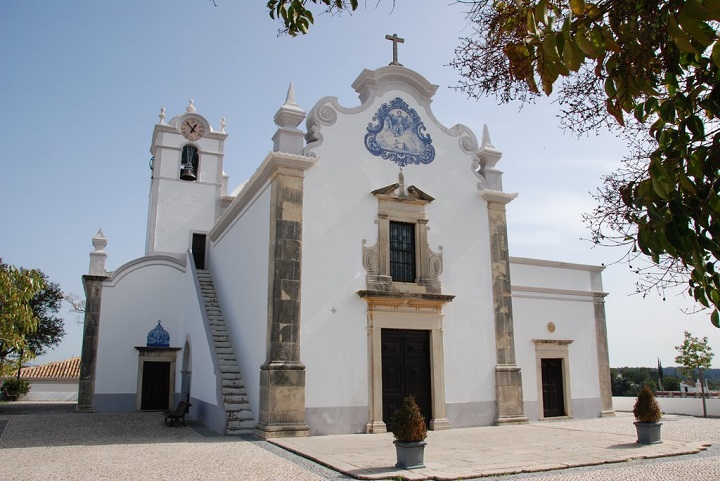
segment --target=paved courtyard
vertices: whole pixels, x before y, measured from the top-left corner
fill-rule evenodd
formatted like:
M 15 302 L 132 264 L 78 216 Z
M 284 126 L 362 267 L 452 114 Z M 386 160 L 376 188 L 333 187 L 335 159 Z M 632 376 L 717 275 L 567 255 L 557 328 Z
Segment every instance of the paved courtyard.
M 188 422 L 188 427 L 165 425 L 161 413 L 78 414 L 71 404 L 13 403 L 0 405 L 0 480 L 293 480 L 402 479 L 476 479 L 502 481 L 528 480 L 547 481 L 594 480 L 600 481 L 720 480 L 720 419 L 704 419 L 669 415 L 664 418 L 662 445 L 636 446 L 631 416 L 624 412 L 613 418 L 545 422 L 519 426 L 473 428 L 429 433 L 425 470 L 399 471 L 394 468 L 394 452 L 390 435 L 331 436 L 277 441 L 303 456 L 255 438 L 218 436 L 197 423 Z M 324 463 L 353 476 L 327 468 Z

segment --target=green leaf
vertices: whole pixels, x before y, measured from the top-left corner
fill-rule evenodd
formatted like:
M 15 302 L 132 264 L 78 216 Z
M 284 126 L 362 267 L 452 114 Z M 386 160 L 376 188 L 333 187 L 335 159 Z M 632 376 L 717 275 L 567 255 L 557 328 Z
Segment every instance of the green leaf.
M 585 27 L 581 25 L 578 29 L 574 39 L 579 49 L 589 57 L 595 59 L 598 57 L 598 49 L 596 49 L 592 41 L 589 40 L 586 35 L 586 31 Z
M 668 19 L 668 32 L 676 45 L 680 51 L 688 53 L 696 53 L 697 49 L 691 44 L 691 39 L 683 30 L 679 28 L 676 18 L 671 14 Z
M 667 123 L 673 123 L 675 119 L 675 106 L 673 100 L 664 100 L 659 106 L 659 115 L 662 120 Z
M 584 0 L 570 0 L 570 7 L 573 13 L 574 14 L 579 16 L 585 14 L 586 4 Z
M 702 120 L 696 115 L 692 115 L 686 119 L 686 125 L 693 135 L 693 140 L 700 140 L 704 139 L 705 135 L 704 124 Z
M 717 328 L 720 328 L 720 317 L 716 308 L 711 314 L 711 315 L 710 319 L 713 326 Z
M 578 47 L 575 41 L 569 37 L 565 39 L 565 43 L 562 56 L 564 64 L 570 71 L 577 72 L 586 58 L 583 53 Z
M 695 41 L 699 43 L 705 48 L 711 44 L 713 39 L 704 29 L 708 26 L 702 21 L 703 13 L 700 5 L 693 0 L 687 0 L 682 8 L 678 17 L 678 23 Z

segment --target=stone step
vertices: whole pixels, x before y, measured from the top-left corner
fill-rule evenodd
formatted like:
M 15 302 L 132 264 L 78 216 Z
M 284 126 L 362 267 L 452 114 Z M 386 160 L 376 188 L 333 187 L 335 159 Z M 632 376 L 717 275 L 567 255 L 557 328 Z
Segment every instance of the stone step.
M 224 354 L 220 355 L 220 353 L 217 357 L 220 362 L 220 364 L 237 364 L 237 360 L 235 356 L 231 353 L 227 353 L 229 354 Z
M 254 428 L 241 428 L 237 429 L 233 428 L 226 428 L 226 430 L 225 434 L 230 436 L 237 435 L 249 435 L 254 434 Z
M 236 366 L 224 365 L 222 364 L 218 366 L 222 374 L 223 373 L 235 373 L 240 374 L 240 369 Z
M 254 428 L 255 422 L 254 418 L 250 417 L 242 419 L 236 419 L 228 420 L 227 425 L 228 428 L 238 429 L 247 428 Z
M 237 365 L 237 361 L 234 359 L 222 359 L 218 358 L 218 364 L 221 366 L 235 366 Z
M 228 396 L 242 396 L 246 397 L 246 392 L 244 388 L 244 386 L 227 386 L 223 385 L 223 395 Z
M 227 405 L 234 404 L 238 404 L 248 406 L 248 400 L 246 395 L 229 394 L 224 392 L 223 397 L 224 403 Z
M 224 404 L 226 411 L 228 420 L 241 420 L 252 419 L 252 414 L 250 409 L 249 404 L 240 405 L 236 404 Z
M 244 382 L 240 374 L 236 373 L 227 372 L 225 373 L 221 373 L 222 385 L 224 387 L 244 387 Z

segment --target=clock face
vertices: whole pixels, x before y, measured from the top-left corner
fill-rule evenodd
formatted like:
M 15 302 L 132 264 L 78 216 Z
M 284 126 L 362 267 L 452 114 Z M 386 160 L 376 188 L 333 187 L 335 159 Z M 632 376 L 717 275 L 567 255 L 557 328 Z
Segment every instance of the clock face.
M 182 122 L 180 129 L 181 132 L 184 137 L 189 140 L 194 141 L 198 140 L 203 137 L 205 133 L 205 129 L 202 123 L 199 118 L 193 117 L 186 117 Z

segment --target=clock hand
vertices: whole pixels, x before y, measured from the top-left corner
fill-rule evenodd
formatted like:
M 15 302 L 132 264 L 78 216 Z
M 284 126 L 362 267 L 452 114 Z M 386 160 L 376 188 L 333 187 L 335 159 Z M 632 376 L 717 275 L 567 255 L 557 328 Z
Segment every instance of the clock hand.
M 193 126 L 191 126 L 191 131 L 189 132 L 193 133 L 195 132 L 195 128 L 199 125 L 197 123 Z

